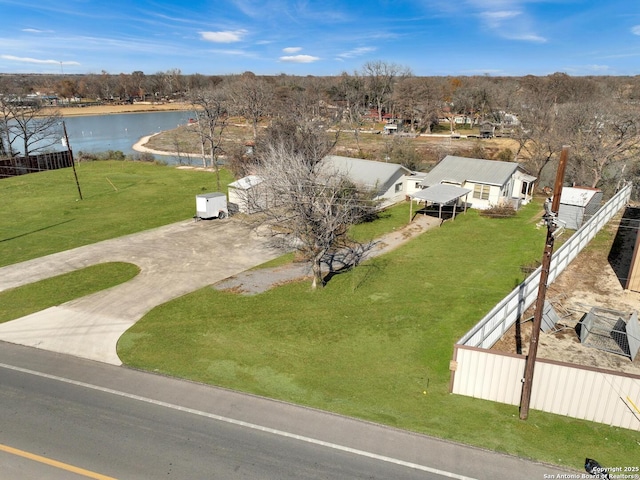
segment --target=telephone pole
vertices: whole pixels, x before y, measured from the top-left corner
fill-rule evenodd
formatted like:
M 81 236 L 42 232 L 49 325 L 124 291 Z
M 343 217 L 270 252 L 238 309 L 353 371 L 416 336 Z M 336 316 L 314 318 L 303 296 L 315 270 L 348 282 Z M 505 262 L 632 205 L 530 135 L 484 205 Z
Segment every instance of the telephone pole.
M 547 232 L 545 246 L 543 254 L 538 292 L 535 307 L 534 317 L 528 354 L 526 359 L 520 407 L 520 419 L 526 420 L 528 416 L 532 390 L 533 377 L 543 313 L 552 254 L 555 240 L 554 233 L 557 227 L 556 219 L 559 208 L 565 169 L 568 156 L 568 146 L 563 146 L 561 154 L 554 186 L 552 202 L 546 201 L 545 206 L 545 213 L 543 217 L 547 225 Z
M 67 133 L 65 121 L 62 121 L 63 127 L 65 142 L 71 159 L 72 167 L 79 196 L 81 201 L 83 198 L 78 178 L 75 166 L 75 161 L 73 157 L 73 153 L 70 145 Z

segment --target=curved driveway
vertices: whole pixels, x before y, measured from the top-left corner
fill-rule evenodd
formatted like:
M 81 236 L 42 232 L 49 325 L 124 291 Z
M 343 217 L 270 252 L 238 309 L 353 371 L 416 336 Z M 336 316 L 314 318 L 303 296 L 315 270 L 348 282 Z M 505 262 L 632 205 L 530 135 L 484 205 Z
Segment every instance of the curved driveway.
M 98 263 L 117 261 L 128 262 L 138 265 L 142 271 L 134 278 L 123 284 L 0 325 L 0 340 L 113 364 L 122 364 L 116 353 L 116 342 L 124 332 L 152 308 L 180 296 L 234 275 L 278 256 L 279 252 L 267 246 L 266 239 L 260 238 L 245 225 L 233 219 L 194 222 L 190 220 L 50 255 L 29 261 L 0 268 L 0 291 L 26 284 Z

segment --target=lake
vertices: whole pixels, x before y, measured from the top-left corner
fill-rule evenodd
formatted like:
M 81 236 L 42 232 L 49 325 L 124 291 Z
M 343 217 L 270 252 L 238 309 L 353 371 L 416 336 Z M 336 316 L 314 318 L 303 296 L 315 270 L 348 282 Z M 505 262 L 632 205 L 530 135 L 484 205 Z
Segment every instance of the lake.
M 121 151 L 126 155 L 132 155 L 136 153 L 132 147 L 140 138 L 167 130 L 175 129 L 179 126 L 187 124 L 190 118 L 194 118 L 193 112 L 187 111 L 169 111 L 161 112 L 114 114 L 89 116 L 73 116 L 64 118 L 70 145 L 75 154 L 82 152 L 98 153 L 110 150 L 115 151 Z M 158 158 L 171 163 L 177 163 L 178 158 L 163 155 Z

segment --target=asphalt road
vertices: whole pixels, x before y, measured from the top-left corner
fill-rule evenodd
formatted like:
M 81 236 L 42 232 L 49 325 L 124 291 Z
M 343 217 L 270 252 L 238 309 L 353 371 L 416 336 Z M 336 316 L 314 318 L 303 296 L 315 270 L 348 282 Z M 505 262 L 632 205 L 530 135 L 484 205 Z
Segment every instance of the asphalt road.
M 545 475 L 562 473 L 555 468 L 340 416 L 235 392 L 30 348 L 0 343 L 0 478 L 49 479 L 97 478 L 144 479 L 170 478 L 187 479 L 471 479 L 543 479 Z M 47 464 L 54 460 L 61 464 Z

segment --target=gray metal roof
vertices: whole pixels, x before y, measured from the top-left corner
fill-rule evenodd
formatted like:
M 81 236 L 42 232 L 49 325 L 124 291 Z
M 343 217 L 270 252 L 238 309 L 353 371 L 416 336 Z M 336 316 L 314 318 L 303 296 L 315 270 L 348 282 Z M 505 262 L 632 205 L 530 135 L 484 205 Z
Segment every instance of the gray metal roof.
M 443 184 L 438 184 L 408 195 L 413 199 L 426 201 L 442 205 L 446 205 L 455 201 L 459 198 L 464 196 L 471 192 L 471 189 L 457 187 L 453 185 Z
M 504 185 L 519 167 L 519 163 L 461 157 L 448 155 L 430 171 L 422 182 L 422 185 L 427 187 L 443 183 L 455 183 L 464 184 L 464 182 L 469 182 L 500 186 Z
M 249 175 L 233 182 L 228 185 L 229 187 L 238 189 L 243 190 L 247 190 L 261 183 L 262 183 L 263 179 L 256 175 Z
M 563 187 L 560 196 L 560 204 L 572 205 L 581 207 L 585 207 L 592 199 L 596 194 L 600 193 L 600 190 L 593 188 L 567 187 Z
M 370 188 L 377 187 L 379 192 L 385 191 L 396 181 L 404 175 L 412 174 L 410 170 L 398 164 L 381 162 L 347 157 L 332 155 L 328 155 L 323 160 L 323 169 L 327 170 L 331 173 L 338 173 L 346 176 L 354 182 Z

